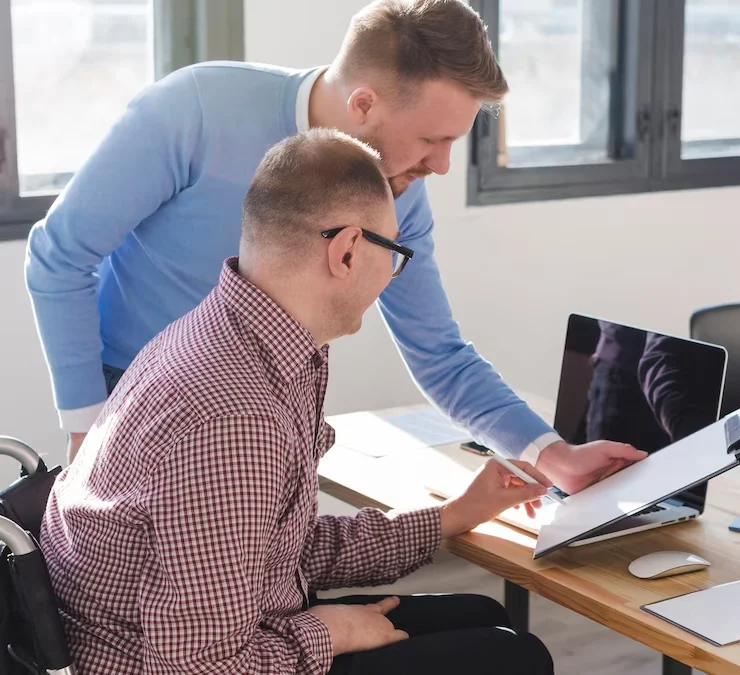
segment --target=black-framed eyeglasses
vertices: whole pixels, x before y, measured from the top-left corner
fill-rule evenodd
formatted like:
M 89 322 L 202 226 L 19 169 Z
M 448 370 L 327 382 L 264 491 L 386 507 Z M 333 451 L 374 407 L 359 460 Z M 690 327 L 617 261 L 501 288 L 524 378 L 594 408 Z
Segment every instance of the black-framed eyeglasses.
M 414 250 L 399 244 L 392 240 L 360 227 L 364 238 L 373 243 L 389 250 L 392 252 L 392 279 L 399 276 L 408 262 L 414 256 Z M 327 239 L 331 239 L 348 226 L 343 226 L 326 230 L 321 232 L 321 236 Z

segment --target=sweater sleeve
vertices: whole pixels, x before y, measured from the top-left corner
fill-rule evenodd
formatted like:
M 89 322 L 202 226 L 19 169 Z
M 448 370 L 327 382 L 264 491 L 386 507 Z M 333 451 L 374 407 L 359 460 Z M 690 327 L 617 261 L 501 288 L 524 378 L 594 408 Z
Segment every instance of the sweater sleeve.
M 433 217 L 424 186 L 412 185 L 409 191 L 413 200 L 401 223 L 402 243 L 412 248 L 415 253 L 400 276 L 392 280 L 379 299 L 380 310 L 414 379 L 427 398 L 459 425 L 469 430 L 476 440 L 512 456 L 520 456 L 527 446 L 542 438 L 555 437 L 553 430 L 516 395 L 489 362 L 480 356 L 471 342 L 463 341 L 458 324 L 454 319 L 434 256 Z
M 89 418 L 106 396 L 101 357 L 100 318 L 98 307 L 98 268 L 102 260 L 148 217 L 189 184 L 192 158 L 198 150 L 202 128 L 201 109 L 192 70 L 183 69 L 146 88 L 135 98 L 98 148 L 76 174 L 45 217 L 33 227 L 28 240 L 25 273 L 37 327 L 52 381 L 55 402 L 63 427 L 70 432 L 86 432 L 94 420 Z M 82 409 L 90 410 L 90 415 L 73 414 Z M 69 423 L 65 424 L 65 411 L 71 411 Z

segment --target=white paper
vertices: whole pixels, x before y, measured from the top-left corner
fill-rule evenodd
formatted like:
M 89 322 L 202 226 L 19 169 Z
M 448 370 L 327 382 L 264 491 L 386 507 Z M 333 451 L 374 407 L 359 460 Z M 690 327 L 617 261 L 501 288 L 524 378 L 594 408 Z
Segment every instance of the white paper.
M 470 439 L 470 434 L 456 427 L 442 414 L 432 407 L 425 407 L 405 412 L 383 417 L 371 412 L 360 412 L 331 417 L 326 420 L 336 430 L 336 444 L 373 457 L 381 457 Z
M 651 604 L 645 605 L 644 609 L 708 641 L 720 646 L 740 641 L 740 614 L 737 609 L 740 605 L 740 581 L 736 581 Z

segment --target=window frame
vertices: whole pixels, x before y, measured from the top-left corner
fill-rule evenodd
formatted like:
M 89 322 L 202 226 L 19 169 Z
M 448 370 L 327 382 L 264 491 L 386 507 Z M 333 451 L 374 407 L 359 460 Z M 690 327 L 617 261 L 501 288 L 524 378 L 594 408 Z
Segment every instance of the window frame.
M 596 196 L 740 184 L 740 156 L 692 159 L 681 158 L 681 116 L 683 73 L 685 0 L 619 0 L 616 23 L 620 28 L 618 42 L 625 56 L 620 66 L 616 86 L 612 87 L 612 107 L 621 111 L 622 117 L 612 117 L 622 128 L 619 141 L 633 148 L 633 159 L 617 160 L 608 163 L 502 168 L 497 165 L 498 143 L 498 124 L 483 110 L 476 120 L 469 140 L 468 205 L 473 206 L 513 202 Z M 470 0 L 487 24 L 494 51 L 498 52 L 499 22 L 499 0 Z M 719 145 L 721 140 L 710 140 L 705 145 Z
M 154 79 L 187 65 L 205 60 L 243 60 L 245 55 L 244 40 L 244 0 L 153 0 Z M 58 193 L 27 196 L 20 195 L 17 159 L 17 143 L 12 38 L 11 0 L 0 0 L 0 241 L 25 239 L 34 223 L 42 219 L 57 197 Z
M 26 236 L 29 228 L 26 224 L 37 215 L 46 212 L 54 199 L 49 196 L 20 197 L 17 164 L 16 128 L 15 113 L 15 99 L 13 81 L 13 60 L 11 32 L 10 0 L 0 0 L 0 240 L 14 239 Z
M 682 110 L 685 15 L 685 0 L 656 0 L 656 20 L 663 28 L 660 41 L 656 46 L 656 58 L 655 81 L 660 84 L 656 85 L 655 107 L 661 114 L 661 123 L 664 127 L 662 147 L 657 149 L 654 165 L 657 189 L 678 189 L 727 186 L 740 184 L 740 152 L 737 156 L 682 159 L 681 120 Z M 740 146 L 740 138 L 734 139 L 716 139 L 700 142 L 708 147 L 730 141 Z

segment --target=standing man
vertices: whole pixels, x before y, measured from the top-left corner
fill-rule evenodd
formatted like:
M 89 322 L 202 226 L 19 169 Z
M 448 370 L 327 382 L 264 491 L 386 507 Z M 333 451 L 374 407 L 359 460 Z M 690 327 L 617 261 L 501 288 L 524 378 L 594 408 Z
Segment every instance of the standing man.
M 566 492 L 573 492 L 645 455 L 626 445 L 602 442 L 576 447 L 566 444 L 510 390 L 490 364 L 462 339 L 443 289 L 433 253 L 433 221 L 423 179 L 428 173 L 447 174 L 452 143 L 469 132 L 481 105 L 499 103 L 508 89 L 480 17 L 460 0 L 378 0 L 360 11 L 353 19 L 337 58 L 326 68 L 300 70 L 241 63 L 202 63 L 178 71 L 142 91 L 28 238 L 27 280 L 63 429 L 70 434 L 69 453 L 71 460 L 121 374 L 151 337 L 193 308 L 216 286 L 222 261 L 238 251 L 241 200 L 265 151 L 281 139 L 311 127 L 333 127 L 365 141 L 379 151 L 394 194 L 402 244 L 417 251 L 412 268 L 389 285 L 379 299 L 380 310 L 416 382 L 428 398 L 479 441 L 534 463 Z

